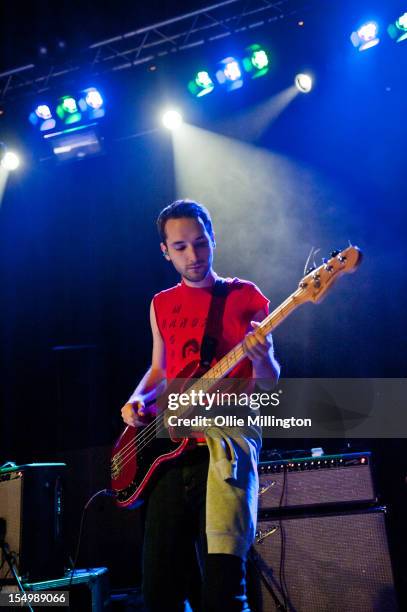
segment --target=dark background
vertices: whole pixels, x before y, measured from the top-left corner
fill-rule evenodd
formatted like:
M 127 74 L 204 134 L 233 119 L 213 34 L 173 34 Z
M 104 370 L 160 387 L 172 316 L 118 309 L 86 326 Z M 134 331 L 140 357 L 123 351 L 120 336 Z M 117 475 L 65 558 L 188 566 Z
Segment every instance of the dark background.
M 305 28 L 296 27 L 297 18 L 284 20 L 265 29 L 157 62 L 156 69 L 104 75 L 95 83 L 104 89 L 109 114 L 105 121 L 105 155 L 59 166 L 51 160 L 41 162 L 43 147 L 27 122 L 27 115 L 37 100 L 32 96 L 6 101 L 0 123 L 1 140 L 16 143 L 25 156 L 24 166 L 9 179 L 0 211 L 1 380 L 0 461 L 67 460 L 73 484 L 67 502 L 74 513 L 93 491 L 108 484 L 108 447 L 120 431 L 120 409 L 149 363 L 151 344 L 147 310 L 153 294 L 177 281 L 159 252 L 154 220 L 161 208 L 179 195 L 202 199 L 204 179 L 218 187 L 217 196 L 203 201 L 212 212 L 219 246 L 214 268 L 222 275 L 247 277 L 257 283 L 276 307 L 296 286 L 311 244 L 322 248 L 321 256 L 350 239 L 364 251 L 364 262 L 355 276 L 344 279 L 317 309 L 307 304 L 275 332 L 276 351 L 285 377 L 405 377 L 406 219 L 406 99 L 407 41 L 396 46 L 383 31 L 381 45 L 359 54 L 348 41 L 355 22 L 374 16 L 383 20 L 384 28 L 403 3 L 366 2 L 329 4 L 314 2 L 305 13 Z M 206 175 L 192 192 L 177 194 L 171 136 L 157 128 L 156 114 L 164 100 L 175 100 L 186 110 L 189 123 L 247 141 L 245 112 L 289 86 L 295 72 L 310 66 L 317 76 L 316 88 L 309 96 L 298 96 L 253 144 L 277 159 L 270 181 L 270 200 L 264 201 L 264 186 L 256 183 L 256 164 L 247 168 L 251 201 L 243 202 L 238 196 L 239 184 L 222 183 L 222 168 Z M 150 3 L 142 9 L 132 3 L 105 3 L 105 9 L 85 3 L 38 3 L 23 8 L 18 2 L 2 4 L 2 70 L 36 60 L 36 47 L 63 39 L 67 44 L 66 53 L 77 53 L 90 42 L 202 6 L 206 3 Z M 283 450 L 322 445 L 328 451 L 371 449 L 375 454 L 380 499 L 389 506 L 390 530 L 398 580 L 404 571 L 406 440 L 348 440 L 268 441 L 266 446 Z M 82 551 L 82 563 L 110 565 L 114 585 L 124 586 L 138 580 L 139 513 L 117 513 L 109 499 L 95 504 Z M 214 62 L 231 48 L 244 46 L 245 41 L 269 43 L 277 59 L 271 75 L 238 91 L 191 101 L 184 86 L 201 57 Z M 125 530 L 129 533 L 124 564 L 118 564 L 115 549 Z M 235 159 L 232 149 L 223 169 L 226 178 Z M 69 546 L 72 555 L 77 518 L 70 527 Z M 197 157 L 190 155 L 191 169 L 197 161 L 200 143 L 196 141 Z M 136 138 L 121 139 L 145 131 L 150 132 Z M 233 128 L 233 116 L 241 117 Z

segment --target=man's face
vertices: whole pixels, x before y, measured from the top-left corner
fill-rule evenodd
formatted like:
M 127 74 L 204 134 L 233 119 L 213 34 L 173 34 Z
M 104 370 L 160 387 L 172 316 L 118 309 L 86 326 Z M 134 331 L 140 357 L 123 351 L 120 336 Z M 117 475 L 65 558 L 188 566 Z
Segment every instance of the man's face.
M 166 244 L 161 243 L 161 248 L 171 261 L 177 271 L 183 278 L 191 283 L 198 283 L 204 280 L 212 267 L 214 244 L 205 227 L 201 219 L 189 218 L 180 218 L 178 219 L 170 219 L 165 223 Z

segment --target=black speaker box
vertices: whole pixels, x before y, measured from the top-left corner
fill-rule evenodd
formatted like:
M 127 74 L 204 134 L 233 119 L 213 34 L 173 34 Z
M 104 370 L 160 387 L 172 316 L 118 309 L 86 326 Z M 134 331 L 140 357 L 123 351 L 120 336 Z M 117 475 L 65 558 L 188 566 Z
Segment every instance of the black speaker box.
M 254 548 L 248 566 L 248 590 L 252 612 L 273 612 L 279 609 L 267 587 L 269 585 L 280 602 L 285 602 L 286 609 L 291 612 L 394 612 L 398 610 L 385 526 L 385 515 L 383 507 L 370 510 L 337 514 L 308 515 L 259 521 Z
M 62 524 L 63 501 L 62 490 L 62 476 L 66 464 L 32 464 L 0 470 L 0 518 L 4 519 L 6 529 L 4 539 L 15 556 L 19 574 L 25 580 L 43 580 L 63 575 L 64 569 Z M 0 579 L 4 580 L 9 577 L 9 567 L 2 557 L 1 562 Z

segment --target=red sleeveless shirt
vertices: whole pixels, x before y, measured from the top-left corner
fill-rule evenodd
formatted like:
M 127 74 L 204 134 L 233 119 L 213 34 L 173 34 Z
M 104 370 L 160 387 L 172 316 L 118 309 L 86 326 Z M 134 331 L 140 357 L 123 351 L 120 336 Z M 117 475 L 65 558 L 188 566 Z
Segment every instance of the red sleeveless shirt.
M 189 287 L 183 282 L 171 288 L 156 294 L 153 299 L 153 303 L 158 327 L 164 342 L 166 351 L 166 361 L 167 379 L 175 378 L 184 367 L 192 361 L 200 359 L 200 349 L 205 327 L 211 299 L 212 287 L 202 288 Z M 218 338 L 217 355 L 223 356 L 244 338 L 249 329 L 250 322 L 255 314 L 261 310 L 268 314 L 269 301 L 253 283 L 235 278 L 227 278 L 228 290 L 223 317 L 221 337 Z M 252 376 L 252 366 L 250 360 L 246 358 L 230 373 L 230 377 L 243 378 L 248 378 Z

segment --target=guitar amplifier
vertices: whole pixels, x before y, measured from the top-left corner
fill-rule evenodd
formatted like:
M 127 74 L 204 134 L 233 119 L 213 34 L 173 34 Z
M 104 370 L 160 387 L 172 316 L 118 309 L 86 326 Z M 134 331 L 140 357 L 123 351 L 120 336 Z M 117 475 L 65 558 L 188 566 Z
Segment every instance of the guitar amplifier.
M 282 509 L 290 509 L 329 504 L 348 504 L 352 503 L 375 504 L 377 500 L 372 476 L 371 463 L 371 453 L 367 452 L 304 458 L 259 462 L 259 510 Z
M 38 463 L 9 467 L 0 469 L 0 518 L 5 526 L 4 539 L 17 560 L 18 573 L 26 580 L 37 580 L 46 579 L 63 574 L 62 506 L 62 475 L 65 467 L 65 463 Z M 2 557 L 0 564 L 0 579 L 4 581 L 9 575 L 9 567 Z
M 318 514 L 267 520 L 258 522 L 254 548 L 249 557 L 247 572 L 248 594 L 251 611 L 256 612 L 273 612 L 282 608 L 277 606 L 283 602 L 288 612 L 397 612 L 398 608 L 388 547 L 385 525 L 385 508 L 372 508 L 365 511 Z
M 69 612 L 107 612 L 110 608 L 110 600 L 109 577 L 107 568 L 102 567 L 75 570 L 72 579 L 69 571 L 64 577 L 46 581 L 33 583 L 23 583 L 27 592 L 39 593 L 42 591 L 69 591 Z

